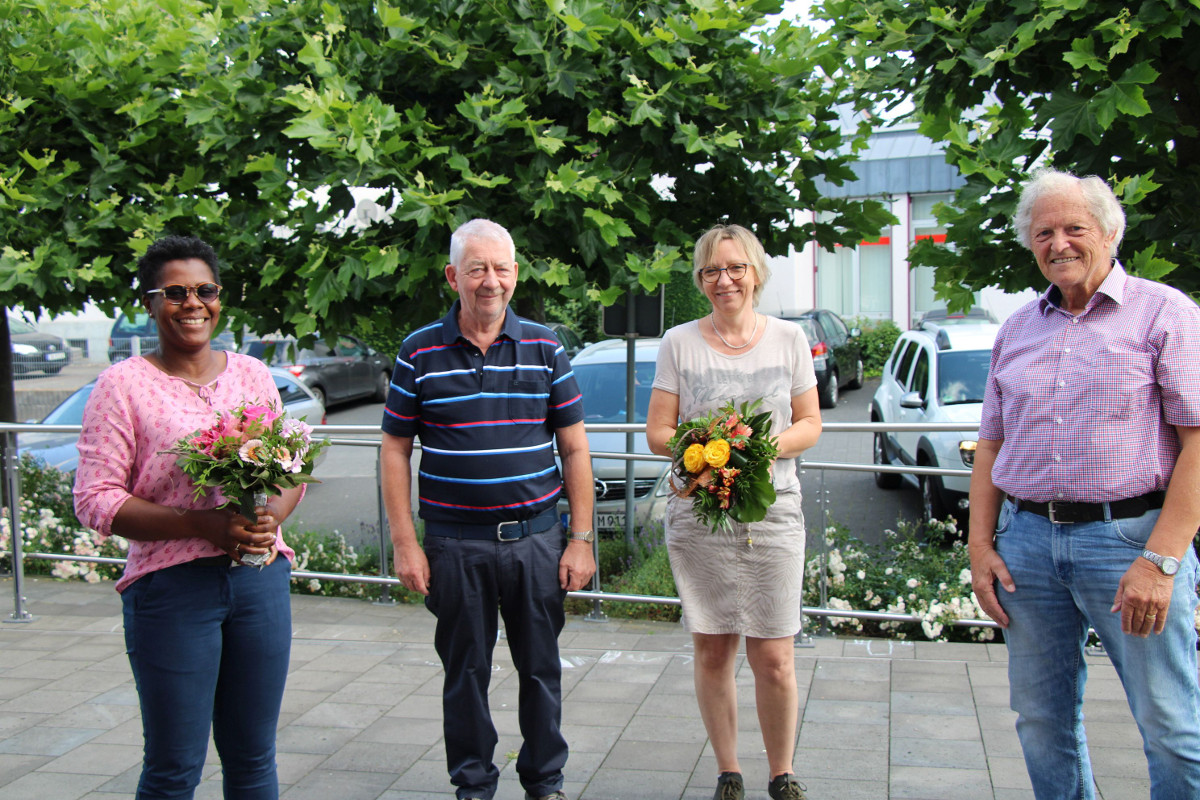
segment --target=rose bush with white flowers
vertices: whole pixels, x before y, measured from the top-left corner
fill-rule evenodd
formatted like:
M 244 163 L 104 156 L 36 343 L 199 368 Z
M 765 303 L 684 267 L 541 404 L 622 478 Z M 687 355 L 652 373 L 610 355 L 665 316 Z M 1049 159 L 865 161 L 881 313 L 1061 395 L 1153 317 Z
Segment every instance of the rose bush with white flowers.
M 932 640 L 991 641 L 998 638 L 996 629 L 988 627 L 960 627 L 950 624 L 957 619 L 986 619 L 974 598 L 966 546 L 956 538 L 953 521 L 937 522 L 923 531 L 918 526 L 901 520 L 896 531 L 887 530 L 882 545 L 865 545 L 836 523 L 825 530 L 826 552 L 822 555 L 820 544 L 810 535 L 804 590 L 805 606 L 820 605 L 820 578 L 825 575 L 827 591 L 826 606 L 832 609 L 852 609 L 918 615 L 921 622 L 868 621 L 849 617 L 827 617 L 827 625 L 836 633 L 897 638 L 923 638 Z M 954 541 L 947 547 L 937 542 Z

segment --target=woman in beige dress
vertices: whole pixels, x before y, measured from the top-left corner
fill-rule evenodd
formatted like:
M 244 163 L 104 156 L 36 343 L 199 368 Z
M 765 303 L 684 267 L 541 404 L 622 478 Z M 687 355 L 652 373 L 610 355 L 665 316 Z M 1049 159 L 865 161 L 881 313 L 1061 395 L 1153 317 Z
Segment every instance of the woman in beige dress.
M 772 470 L 778 499 L 761 523 L 733 523 L 731 531 L 713 531 L 693 514 L 691 498 L 671 498 L 666 515 L 666 541 L 682 605 L 684 626 L 693 634 L 695 656 L 694 679 L 701 715 L 715 753 L 719 775 L 714 800 L 743 800 L 744 790 L 737 749 L 736 657 L 744 635 L 747 659 L 754 676 L 757 711 L 769 763 L 769 796 L 775 800 L 804 800 L 803 788 L 795 779 L 792 762 L 797 731 L 798 695 L 794 661 L 794 635 L 799 632 L 805 536 L 795 458 L 818 441 L 821 423 L 811 349 L 800 326 L 755 312 L 755 306 L 769 275 L 764 250 L 752 232 L 735 224 L 711 228 L 695 245 L 693 281 L 712 304 L 712 314 L 666 331 L 660 351 L 647 420 L 647 441 L 654 454 L 671 455 L 666 445 L 680 422 L 710 413 L 731 400 L 734 405 L 763 398 L 761 409 L 772 411 L 772 434 L 778 437 L 779 456 Z

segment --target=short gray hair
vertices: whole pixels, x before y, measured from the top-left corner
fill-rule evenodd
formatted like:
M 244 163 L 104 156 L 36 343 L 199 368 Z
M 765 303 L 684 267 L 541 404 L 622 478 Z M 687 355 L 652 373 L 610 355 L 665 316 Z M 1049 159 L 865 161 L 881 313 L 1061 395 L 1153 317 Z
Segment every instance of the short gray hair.
M 1078 186 L 1089 212 L 1098 224 L 1104 236 L 1115 234 L 1109 255 L 1115 257 L 1126 227 L 1126 218 L 1120 203 L 1106 182 L 1098 176 L 1093 175 L 1080 178 L 1071 173 L 1043 167 L 1033 173 L 1021 192 L 1013 223 L 1014 231 L 1020 244 L 1027 249 L 1032 249 L 1031 235 L 1032 213 L 1034 206 L 1038 200 L 1048 195 L 1070 191 Z
M 451 265 L 458 267 L 468 241 L 474 239 L 501 242 L 509 248 L 510 261 L 515 261 L 515 245 L 509 232 L 502 226 L 490 220 L 481 218 L 475 218 L 459 226 L 453 233 L 451 237 L 449 260 Z

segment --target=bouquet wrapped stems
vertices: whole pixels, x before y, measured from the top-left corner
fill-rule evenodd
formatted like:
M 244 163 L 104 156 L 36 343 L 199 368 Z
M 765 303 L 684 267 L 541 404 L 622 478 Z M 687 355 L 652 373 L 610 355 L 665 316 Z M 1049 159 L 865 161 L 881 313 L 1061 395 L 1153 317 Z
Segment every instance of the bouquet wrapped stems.
M 265 507 L 268 496 L 266 492 L 255 491 L 244 494 L 241 498 L 239 504 L 239 512 L 254 524 L 257 520 L 256 507 Z M 261 570 L 271 556 L 270 552 L 266 553 L 242 553 L 240 560 L 243 565 L 256 567 Z

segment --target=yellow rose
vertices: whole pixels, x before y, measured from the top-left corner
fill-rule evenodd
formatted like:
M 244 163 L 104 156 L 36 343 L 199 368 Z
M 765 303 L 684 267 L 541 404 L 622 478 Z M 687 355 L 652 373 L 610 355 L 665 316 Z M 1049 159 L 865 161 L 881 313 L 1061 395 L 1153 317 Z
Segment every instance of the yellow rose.
M 689 446 L 685 451 L 683 458 L 683 464 L 685 469 L 690 473 L 694 473 L 698 472 L 703 468 L 705 461 L 705 449 L 703 445 L 696 443 Z
M 714 439 L 706 444 L 703 451 L 703 460 L 716 469 L 722 467 L 728 462 L 730 455 L 730 444 L 724 439 Z

